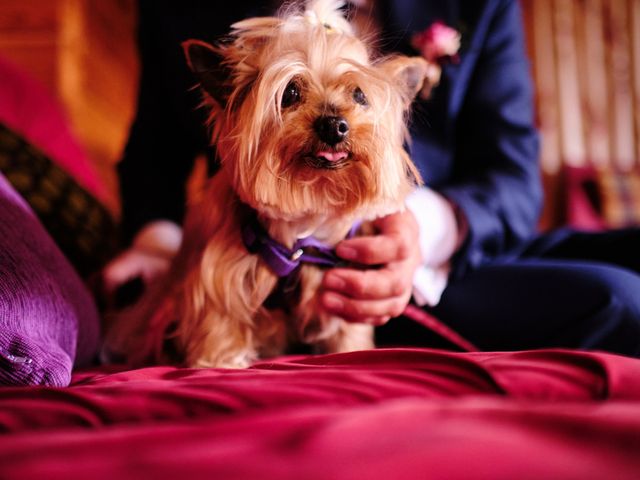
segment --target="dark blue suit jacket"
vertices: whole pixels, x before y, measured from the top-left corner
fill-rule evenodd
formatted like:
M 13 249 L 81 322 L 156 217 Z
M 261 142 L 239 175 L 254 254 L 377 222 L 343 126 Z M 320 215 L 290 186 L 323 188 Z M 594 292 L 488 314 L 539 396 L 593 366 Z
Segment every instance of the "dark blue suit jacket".
M 528 60 L 526 56 L 520 7 L 516 0 L 472 0 L 450 1 L 391 0 L 384 2 L 385 34 L 389 46 L 409 55 L 413 52 L 408 42 L 412 32 L 421 31 L 438 19 L 462 32 L 461 62 L 445 67 L 442 82 L 429 102 L 416 105 L 412 131 L 412 157 L 419 167 L 427 184 L 453 200 L 465 214 L 470 228 L 467 243 L 457 256 L 455 272 L 490 261 L 510 251 L 534 233 L 542 201 L 542 193 L 538 161 L 538 135 L 534 126 L 533 99 Z
M 499 258 L 515 249 L 534 233 L 542 200 L 538 161 L 538 136 L 534 127 L 532 90 L 518 2 L 514 0 L 382 0 L 378 2 L 383 32 L 383 49 L 413 55 L 418 54 L 410 45 L 411 34 L 425 29 L 438 19 L 462 32 L 460 62 L 445 66 L 442 80 L 430 100 L 416 102 L 412 123 L 410 151 L 427 184 L 455 202 L 466 217 L 469 227 L 469 235 L 465 244 L 456 256 L 454 274 L 459 275 L 468 269 Z M 232 21 L 251 15 L 268 13 L 267 2 L 236 0 L 221 10 L 218 2 L 151 0 L 141 0 L 140 46 L 142 58 L 142 75 L 138 111 L 120 169 L 124 230 L 131 236 L 142 224 L 159 217 L 181 221 L 184 207 L 184 182 L 197 151 L 207 148 L 207 139 L 203 127 L 203 112 L 197 109 L 198 93 L 188 89 L 196 82 L 186 68 L 179 43 L 186 38 L 199 38 L 211 41 L 226 33 Z

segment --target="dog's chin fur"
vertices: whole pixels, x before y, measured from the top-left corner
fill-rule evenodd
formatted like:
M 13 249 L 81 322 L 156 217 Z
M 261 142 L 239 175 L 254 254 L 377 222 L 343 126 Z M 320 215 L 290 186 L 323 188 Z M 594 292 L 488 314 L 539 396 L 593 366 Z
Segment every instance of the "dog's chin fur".
M 349 323 L 321 311 L 316 293 L 324 273 L 316 267 L 303 266 L 300 271 L 300 293 L 295 303 L 283 309 L 268 310 L 262 305 L 277 285 L 277 278 L 258 256 L 249 254 L 241 242 L 240 227 L 252 208 L 272 238 L 290 247 L 298 238 L 312 235 L 332 246 L 342 240 L 356 219 L 370 220 L 402 209 L 405 196 L 421 179 L 403 147 L 406 137 L 406 112 L 415 93 L 420 89 L 426 66 L 423 59 L 400 57 L 373 61 L 366 45 L 357 38 L 340 12 L 337 0 L 314 0 L 305 9 L 291 7 L 279 17 L 253 18 L 234 25 L 230 40 L 214 48 L 196 40 L 184 46 L 191 67 L 201 81 L 221 168 L 208 184 L 198 203 L 189 207 L 184 229 L 184 241 L 168 275 L 151 287 L 140 302 L 118 320 L 108 337 L 108 348 L 135 364 L 172 362 L 194 366 L 243 367 L 258 358 L 280 354 L 292 343 L 310 343 L 317 351 L 334 352 L 373 347 L 372 330 L 368 326 Z M 334 145 L 326 144 L 314 130 L 314 122 L 323 115 L 340 116 L 350 127 L 344 140 Z M 224 74 L 211 83 L 212 66 L 202 65 L 203 51 L 222 60 Z M 283 106 L 282 97 L 291 81 L 299 88 L 299 101 Z M 334 161 L 317 155 L 324 151 L 345 153 L 344 157 Z M 366 101 L 353 95 L 357 88 L 364 92 Z

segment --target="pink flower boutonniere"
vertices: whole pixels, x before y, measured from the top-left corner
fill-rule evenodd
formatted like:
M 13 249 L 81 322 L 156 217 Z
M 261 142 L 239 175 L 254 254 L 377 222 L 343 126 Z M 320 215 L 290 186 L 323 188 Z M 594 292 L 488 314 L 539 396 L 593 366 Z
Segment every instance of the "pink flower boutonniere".
M 425 30 L 417 33 L 412 38 L 411 43 L 414 48 L 419 51 L 429 64 L 429 69 L 426 76 L 425 84 L 421 92 L 421 97 L 425 99 L 429 98 L 431 92 L 439 83 L 443 65 L 447 63 L 455 63 L 459 62 L 459 57 L 458 53 L 461 45 L 461 34 L 456 30 L 439 21 L 437 21 Z

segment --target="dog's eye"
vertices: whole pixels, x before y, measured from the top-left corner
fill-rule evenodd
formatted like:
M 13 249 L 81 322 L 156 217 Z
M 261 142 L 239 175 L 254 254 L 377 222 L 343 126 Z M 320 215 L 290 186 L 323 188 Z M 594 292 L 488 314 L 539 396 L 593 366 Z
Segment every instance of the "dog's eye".
M 289 82 L 284 91 L 281 102 L 281 107 L 286 108 L 296 104 L 301 101 L 300 86 L 294 81 Z
M 355 102 L 363 106 L 367 106 L 368 105 L 368 101 L 363 91 L 358 87 L 356 87 L 352 95 Z

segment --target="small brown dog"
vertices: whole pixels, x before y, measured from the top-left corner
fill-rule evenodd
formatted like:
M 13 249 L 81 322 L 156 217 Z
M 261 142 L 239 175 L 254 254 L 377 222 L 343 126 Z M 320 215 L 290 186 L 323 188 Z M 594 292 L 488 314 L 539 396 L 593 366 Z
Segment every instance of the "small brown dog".
M 319 309 L 317 292 L 323 275 L 322 265 L 331 254 L 325 252 L 347 236 L 354 225 L 403 209 L 405 197 L 421 179 L 402 145 L 407 138 L 406 115 L 415 94 L 420 91 L 428 66 L 423 58 L 396 57 L 373 60 L 366 44 L 357 38 L 341 11 L 341 0 L 312 0 L 305 6 L 291 6 L 278 17 L 252 18 L 235 24 L 229 40 L 215 47 L 194 39 L 183 44 L 187 59 L 204 93 L 204 102 L 211 110 L 210 120 L 221 169 L 210 181 L 198 202 L 190 206 L 185 223 L 183 243 L 167 277 L 154 284 L 135 307 L 117 321 L 108 335 L 107 349 L 135 364 L 172 363 L 201 367 L 245 367 L 258 358 L 281 354 L 293 343 L 309 344 L 320 352 L 339 352 L 373 347 L 372 326 L 347 322 Z

